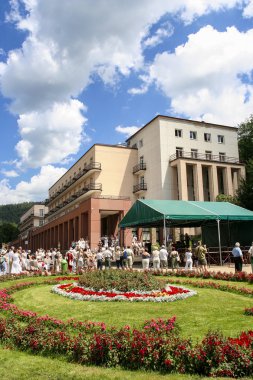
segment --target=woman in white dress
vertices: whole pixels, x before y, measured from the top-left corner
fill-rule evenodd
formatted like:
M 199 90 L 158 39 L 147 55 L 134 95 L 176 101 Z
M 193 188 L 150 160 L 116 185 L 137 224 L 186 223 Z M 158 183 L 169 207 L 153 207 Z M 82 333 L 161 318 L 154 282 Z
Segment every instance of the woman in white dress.
M 192 252 L 191 248 L 188 248 L 185 253 L 185 270 L 192 270 L 192 266 L 193 262 L 192 257 Z
M 14 252 L 12 258 L 11 274 L 20 274 L 22 272 L 22 268 L 20 262 L 20 257 L 18 252 Z

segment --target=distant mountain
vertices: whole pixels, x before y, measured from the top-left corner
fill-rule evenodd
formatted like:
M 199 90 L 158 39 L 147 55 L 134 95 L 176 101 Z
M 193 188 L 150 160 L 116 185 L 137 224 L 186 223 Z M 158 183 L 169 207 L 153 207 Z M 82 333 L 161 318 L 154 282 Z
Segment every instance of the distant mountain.
M 34 205 L 34 202 L 26 202 L 17 204 L 1 205 L 0 208 L 0 223 L 13 223 L 18 224 L 22 215 Z

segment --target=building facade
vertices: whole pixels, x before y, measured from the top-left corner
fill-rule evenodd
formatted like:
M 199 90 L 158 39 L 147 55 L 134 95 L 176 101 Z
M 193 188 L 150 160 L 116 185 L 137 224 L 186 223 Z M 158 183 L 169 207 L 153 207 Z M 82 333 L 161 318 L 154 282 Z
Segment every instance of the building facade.
M 163 116 L 158 116 L 127 140 L 128 146 L 138 148 L 138 166 L 140 170 L 135 172 L 135 192 L 136 198 L 159 199 L 210 201 L 215 201 L 218 194 L 235 195 L 240 179 L 245 177 L 245 168 L 239 161 L 237 137 L 237 128 Z
M 245 175 L 244 167 L 239 161 L 237 138 L 237 128 L 226 126 L 158 115 L 126 141 L 126 146 L 95 144 L 49 189 L 49 197 L 46 201 L 48 209 L 45 225 L 33 231 L 30 245 L 33 250 L 41 246 L 48 248 L 59 245 L 62 249 L 67 249 L 73 240 L 77 240 L 81 237 L 89 239 L 91 249 L 96 247 L 101 236 L 119 236 L 118 223 L 136 200 L 140 198 L 153 199 L 196 200 L 215 201 L 218 194 L 234 195 L 238 187 L 238 183 Z M 130 243 L 132 239 L 131 232 L 121 232 L 120 240 L 122 244 Z M 157 236 L 151 236 L 154 241 Z
M 35 229 L 43 226 L 45 222 L 45 217 L 48 212 L 48 207 L 44 204 L 35 204 L 24 214 L 21 216 L 19 226 L 20 234 L 19 239 L 20 237 L 20 245 L 23 246 L 28 245 L 28 241 L 30 240 L 30 236 L 33 230 L 35 230 Z

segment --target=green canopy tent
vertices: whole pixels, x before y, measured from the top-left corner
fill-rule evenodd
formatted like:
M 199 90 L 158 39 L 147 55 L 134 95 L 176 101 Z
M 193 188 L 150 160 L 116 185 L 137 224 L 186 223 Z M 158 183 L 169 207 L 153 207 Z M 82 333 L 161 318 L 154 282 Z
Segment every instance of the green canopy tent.
M 190 201 L 160 200 L 137 200 L 119 224 L 120 228 L 137 227 L 159 227 L 163 226 L 164 230 L 164 237 L 166 242 L 166 227 L 201 227 L 213 221 L 217 222 L 218 240 L 219 244 L 220 260 L 222 265 L 220 230 L 220 221 L 249 221 L 253 222 L 253 212 L 251 211 L 227 202 L 212 202 Z

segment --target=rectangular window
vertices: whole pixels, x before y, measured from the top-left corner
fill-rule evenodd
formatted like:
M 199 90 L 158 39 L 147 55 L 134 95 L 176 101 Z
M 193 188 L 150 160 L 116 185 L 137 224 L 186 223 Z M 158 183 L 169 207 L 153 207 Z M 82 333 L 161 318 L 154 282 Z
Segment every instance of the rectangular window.
M 44 209 L 39 209 L 39 216 L 42 217 L 44 216 Z
M 176 156 L 179 157 L 183 157 L 183 148 L 179 147 L 176 147 Z
M 225 142 L 224 137 L 223 135 L 218 135 L 218 143 L 223 144 Z
M 191 149 L 191 157 L 193 158 L 197 158 L 198 154 L 198 150 L 196 149 Z
M 219 159 L 222 163 L 223 162 L 226 160 L 226 156 L 225 153 L 221 152 L 219 152 Z
M 43 226 L 44 222 L 44 220 L 39 220 L 39 226 Z
M 211 142 L 211 134 L 209 133 L 204 133 L 204 141 L 207 142 Z
M 182 137 L 182 130 L 180 129 L 175 129 L 175 136 L 178 137 Z
M 190 139 L 195 140 L 197 139 L 197 132 L 195 131 L 190 131 Z
M 139 140 L 139 148 L 143 147 L 143 140 L 141 140 L 143 139 Z
M 206 159 L 207 160 L 211 160 L 212 158 L 212 151 L 205 151 Z

